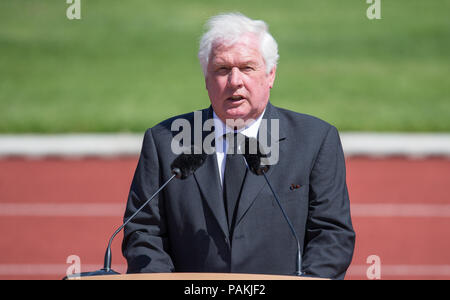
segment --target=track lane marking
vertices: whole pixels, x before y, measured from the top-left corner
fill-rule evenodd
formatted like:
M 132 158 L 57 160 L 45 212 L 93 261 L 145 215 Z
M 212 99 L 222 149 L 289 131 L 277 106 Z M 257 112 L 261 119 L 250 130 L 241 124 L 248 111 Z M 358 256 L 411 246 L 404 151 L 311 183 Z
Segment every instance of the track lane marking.
M 126 204 L 84 203 L 72 203 L 68 204 L 50 203 L 0 203 L 0 216 L 24 216 L 47 217 L 55 217 L 59 216 L 68 217 L 123 217 L 125 210 Z M 446 218 L 450 217 L 450 204 L 402 204 L 384 203 L 382 204 L 351 204 L 351 211 L 352 217 L 441 217 Z
M 123 217 L 125 209 L 125 204 L 114 204 L 92 203 L 88 204 L 84 203 L 58 204 L 54 203 L 18 203 L 20 204 L 12 203 L 0 203 L 0 216 L 26 216 L 49 217 L 55 217 L 59 216 L 68 217 Z
M 357 217 L 442 217 L 446 218 L 450 217 L 450 204 L 402 204 L 385 203 L 381 204 L 351 204 L 351 212 L 352 216 Z

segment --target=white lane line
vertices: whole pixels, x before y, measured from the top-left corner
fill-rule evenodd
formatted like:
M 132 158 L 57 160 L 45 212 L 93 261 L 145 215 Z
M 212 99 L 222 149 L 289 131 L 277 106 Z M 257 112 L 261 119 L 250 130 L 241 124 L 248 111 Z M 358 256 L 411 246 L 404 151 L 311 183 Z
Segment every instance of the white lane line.
M 138 155 L 141 149 L 144 132 L 135 134 L 130 133 L 94 134 L 5 134 L 0 135 L 0 156 L 28 156 L 32 157 L 51 156 L 73 156 L 77 157 L 88 156 L 105 156 Z M 347 156 L 357 155 L 378 156 L 403 155 L 415 157 L 430 156 L 450 156 L 450 133 L 385 133 L 363 132 L 341 132 L 340 135 L 344 151 Z
M 38 204 L 32 203 L 28 204 L 24 203 L 17 204 L 13 203 L 0 203 L 0 216 L 27 216 L 50 217 L 55 217 L 59 216 L 68 217 L 112 217 L 123 216 L 125 209 L 125 204 L 106 204 L 98 203 L 94 204 L 78 203 L 68 204 L 42 203 Z
M 450 156 L 450 134 L 446 133 L 387 133 L 365 132 L 344 132 L 340 135 L 345 154 L 349 156 L 355 155 L 382 156 L 403 155 L 415 157 L 430 156 Z
M 123 217 L 125 210 L 126 204 L 82 203 L 63 204 L 55 203 L 42 203 L 38 204 L 34 203 L 22 203 L 18 204 L 14 203 L 0 203 L 0 216 L 25 216 L 48 217 L 56 217 L 60 216 L 67 217 Z M 441 217 L 446 218 L 450 217 L 450 204 L 397 204 L 387 203 L 385 204 L 351 204 L 351 213 L 353 217 Z
M 122 134 L 47 134 L 0 135 L 0 156 L 28 156 L 32 157 L 51 156 L 66 156 L 70 157 L 87 156 L 106 156 L 129 155 L 138 155 L 142 146 L 143 134 L 127 134 Z
M 61 279 L 65 276 L 70 264 L 19 264 L 0 264 L 0 276 L 43 276 L 47 275 L 48 276 L 52 275 L 56 276 L 60 275 Z M 80 266 L 81 272 L 95 271 L 103 268 L 103 266 L 94 264 L 81 264 Z M 126 273 L 127 265 L 113 265 L 112 269 L 120 273 Z
M 383 279 L 383 276 L 431 276 L 450 276 L 450 265 L 443 264 L 441 265 L 409 265 L 405 264 L 393 265 L 387 265 L 381 264 L 380 271 L 381 279 Z M 367 274 L 367 271 L 370 266 L 368 265 L 351 265 L 347 271 L 346 276 L 363 276 Z
M 351 212 L 352 216 L 359 217 L 442 217 L 446 218 L 450 217 L 450 204 L 397 204 L 388 203 L 384 204 L 351 204 Z

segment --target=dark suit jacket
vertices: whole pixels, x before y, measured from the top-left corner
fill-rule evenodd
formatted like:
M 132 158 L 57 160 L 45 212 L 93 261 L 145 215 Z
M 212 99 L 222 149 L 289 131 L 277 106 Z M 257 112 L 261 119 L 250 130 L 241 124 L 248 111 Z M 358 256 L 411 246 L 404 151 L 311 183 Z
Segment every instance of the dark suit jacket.
M 295 273 L 296 243 L 264 178 L 247 171 L 238 206 L 234 231 L 231 236 L 228 228 L 216 158 L 214 154 L 208 156 L 204 164 L 191 176 L 185 180 L 173 179 L 158 196 L 125 227 L 122 249 L 128 263 L 128 273 L 147 272 L 222 272 L 278 274 L 291 274 Z M 280 128 L 279 145 L 279 161 L 269 169 L 267 174 L 296 230 L 302 249 L 302 270 L 306 275 L 342 279 L 352 259 L 355 237 L 351 222 L 345 170 L 345 161 L 338 133 L 336 128 L 314 117 L 274 107 L 269 102 L 263 119 L 279 119 Z M 171 118 L 146 131 L 138 165 L 132 182 L 124 219 L 128 218 L 144 202 L 171 176 L 170 165 L 177 155 L 171 152 L 171 141 L 176 132 L 171 131 L 172 120 L 183 118 L 193 124 L 193 113 Z M 202 110 L 202 121 L 212 117 L 212 108 Z M 291 189 L 292 184 L 301 186 L 296 189 Z

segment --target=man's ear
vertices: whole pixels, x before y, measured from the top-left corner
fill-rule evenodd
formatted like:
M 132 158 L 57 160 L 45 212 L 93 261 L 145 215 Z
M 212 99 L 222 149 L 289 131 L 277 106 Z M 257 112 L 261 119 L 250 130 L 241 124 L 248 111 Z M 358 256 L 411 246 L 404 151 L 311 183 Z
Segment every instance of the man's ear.
M 205 89 L 208 90 L 208 77 L 205 73 L 204 77 L 205 75 Z
M 270 72 L 267 76 L 268 76 L 269 83 L 269 87 L 272 88 L 274 83 L 276 72 L 277 67 L 275 65 Z

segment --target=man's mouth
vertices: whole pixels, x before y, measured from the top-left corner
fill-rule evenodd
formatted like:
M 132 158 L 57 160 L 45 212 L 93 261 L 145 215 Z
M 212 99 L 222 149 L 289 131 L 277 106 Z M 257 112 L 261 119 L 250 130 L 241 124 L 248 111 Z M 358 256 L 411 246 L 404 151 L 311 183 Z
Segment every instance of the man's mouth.
M 232 96 L 228 98 L 227 99 L 227 100 L 234 101 L 239 101 L 245 99 L 243 96 L 239 95 L 236 95 Z

